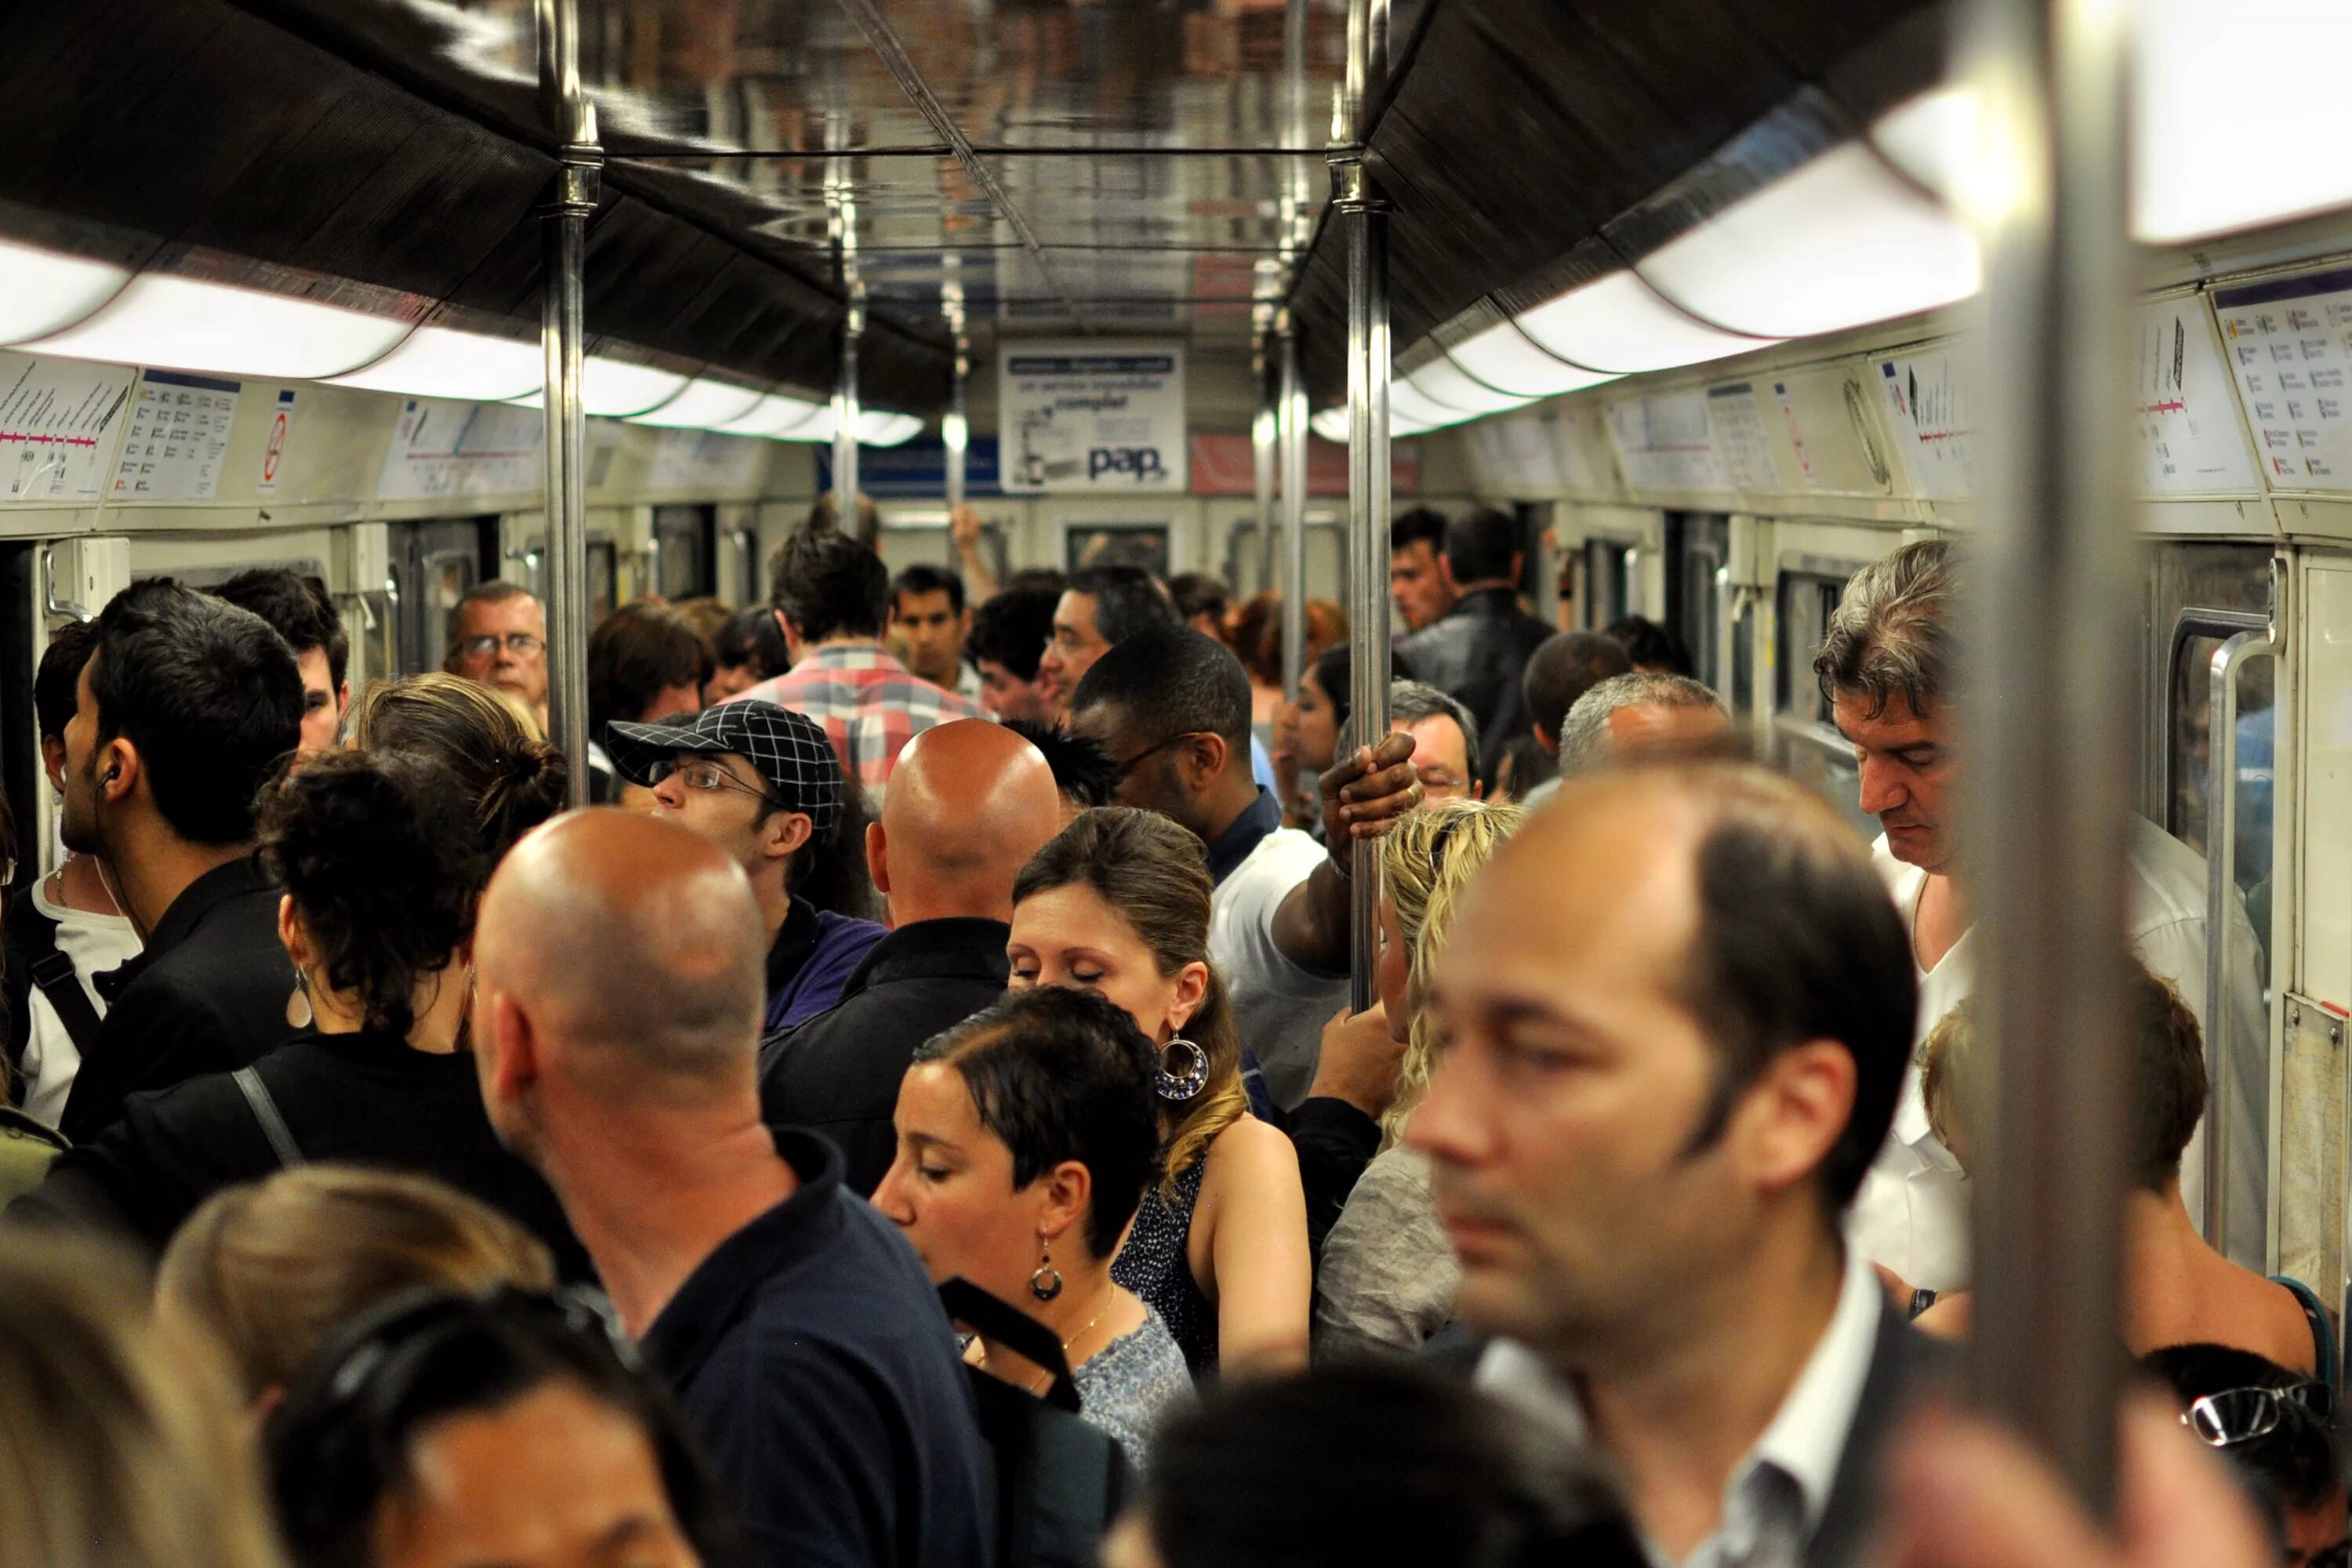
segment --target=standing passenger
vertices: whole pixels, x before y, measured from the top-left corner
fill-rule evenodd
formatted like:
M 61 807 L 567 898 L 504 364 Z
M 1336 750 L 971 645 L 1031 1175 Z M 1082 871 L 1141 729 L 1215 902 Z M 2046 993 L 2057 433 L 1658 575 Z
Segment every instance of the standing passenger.
M 1145 631 L 1180 626 L 1181 622 L 1162 584 L 1140 566 L 1088 566 L 1073 574 L 1055 610 L 1049 639 L 1039 663 L 1039 681 L 1058 717 L 1069 716 L 1079 684 L 1095 663 L 1117 645 Z
M 510 854 L 485 898 L 478 949 L 477 1058 L 492 1117 L 505 1139 L 549 1173 L 647 1366 L 674 1390 L 747 1529 L 761 1568 L 815 1563 L 898 1568 L 962 1568 L 989 1561 L 994 1484 L 950 1325 L 919 1259 L 891 1224 L 841 1187 L 841 1156 L 815 1134 L 762 1125 L 756 1073 L 762 959 L 756 907 L 741 871 L 715 847 L 667 822 L 615 812 L 579 812 L 547 826 Z
M 1391 597 L 1403 634 L 1416 633 L 1436 623 L 1452 611 L 1461 595 L 1448 565 L 1446 552 L 1447 523 L 1443 514 L 1426 507 L 1415 507 L 1395 516 L 1391 524 Z
M 982 683 L 978 670 L 966 662 L 965 652 L 972 624 L 962 579 L 954 572 L 930 563 L 919 563 L 902 570 L 892 582 L 889 629 L 906 642 L 908 668 L 917 675 L 976 704 L 983 701 Z
M 1477 761 L 1481 778 L 1491 779 L 1507 745 L 1531 731 L 1532 721 L 1523 686 L 1524 670 L 1537 650 L 1554 634 L 1551 626 L 1519 610 L 1516 592 L 1524 560 L 1524 531 L 1513 518 L 1490 509 L 1478 509 L 1452 522 L 1446 530 L 1445 559 L 1459 597 L 1444 618 L 1407 637 L 1398 646 L 1423 680 L 1462 701 L 1477 717 L 1484 748 Z
M 1560 737 L 1566 716 L 1587 692 L 1602 681 L 1632 671 L 1632 663 L 1621 644 L 1601 633 L 1566 630 L 1554 635 L 1537 649 L 1523 675 L 1522 687 L 1530 712 L 1532 738 L 1546 755 L 1556 760 L 1560 753 Z M 1514 775 L 1513 787 L 1528 808 L 1541 805 L 1558 790 L 1557 765 L 1538 783 Z
M 645 809 L 643 796 L 623 800 L 623 783 L 611 760 L 609 730 L 614 722 L 646 723 L 700 711 L 703 688 L 715 670 L 715 656 L 709 643 L 683 614 L 667 604 L 642 600 L 618 608 L 597 626 L 587 640 L 586 679 L 592 799 Z
M 468 589 L 448 614 L 444 671 L 512 693 L 530 709 L 543 733 L 549 723 L 545 616 L 538 598 L 515 584 L 491 578 Z
M 845 781 L 824 731 L 813 720 L 769 702 L 745 698 L 704 711 L 683 722 L 614 724 L 609 738 L 620 776 L 652 791 L 656 816 L 667 816 L 720 847 L 751 879 L 767 946 L 764 1033 L 789 1027 L 835 1005 L 847 982 L 886 931 L 880 923 L 816 908 L 799 893 L 822 837 L 834 832 L 844 810 Z
M 1973 990 L 1977 955 L 1956 796 L 1961 771 L 1947 682 L 1954 562 L 1943 541 L 1915 542 L 1866 568 L 1849 583 L 1813 667 L 1858 766 L 1861 810 L 1878 817 L 1885 830 L 1872 854 L 1911 935 L 1909 957 L 1921 987 L 1919 1037 Z M 1853 1206 L 1853 1238 L 1865 1255 L 1918 1290 L 1956 1289 L 1969 1281 L 1967 1194 L 1962 1173 L 1929 1126 L 1916 1067 L 1907 1075 L 1891 1138 Z M 2126 937 L 2149 970 L 2176 986 L 2211 1038 L 2217 1005 L 2207 996 L 2207 868 L 2195 851 L 2136 814 L 2130 820 L 2124 910 Z M 2225 1065 L 2238 1073 L 2228 1087 L 2231 1231 L 2259 1238 L 2266 1225 L 2269 1080 L 2262 986 L 2250 963 L 2232 963 L 2223 1008 L 2238 1049 Z M 2193 1214 L 2203 1215 L 2202 1136 L 2184 1164 L 2183 1194 Z M 2243 956 L 2258 950 L 2242 910 L 2233 904 L 2230 948 Z
M 140 952 L 141 942 L 118 900 L 103 862 L 95 855 L 70 850 L 56 871 L 16 889 L 6 910 L 5 972 L 10 1034 L 8 1053 L 12 1089 L 26 1116 L 53 1130 L 59 1121 L 83 1054 L 96 1037 L 107 1005 L 94 976 L 119 967 Z M 75 715 L 79 674 L 99 640 L 94 623 L 72 621 L 54 635 L 37 668 L 33 696 L 43 765 L 50 788 L 62 798 L 66 785 L 66 730 Z
M 283 637 L 295 653 L 305 697 L 300 751 L 313 755 L 337 745 L 351 698 L 346 674 L 350 644 L 332 598 L 321 579 L 279 568 L 259 568 L 238 574 L 212 591 L 215 595 L 260 616 Z
M 1434 1200 L 1462 1268 L 1458 1315 L 1494 1340 L 1478 1364 L 1482 1385 L 1547 1412 L 1614 1462 L 1654 1561 L 1835 1566 L 1857 1562 L 1872 1530 L 1878 1459 L 1923 1349 L 1861 1255 L 1844 1245 L 1840 1218 L 1885 1133 L 1907 1057 L 1916 997 L 1899 922 L 1851 830 L 1800 785 L 1749 764 L 1646 763 L 1575 781 L 1496 853 L 1466 892 L 1439 962 L 1433 1000 L 1447 1047 L 1404 1136 L 1432 1159 Z
M 762 1098 L 772 1123 L 812 1128 L 832 1140 L 846 1156 L 846 1186 L 860 1195 L 871 1195 L 895 1155 L 892 1114 L 907 1068 L 924 1042 L 979 1012 L 1004 993 L 1013 882 L 1022 867 L 1061 826 L 1061 801 L 1046 759 L 1008 727 L 965 719 L 928 731 L 908 743 L 879 824 L 868 829 L 866 848 L 874 880 L 887 897 L 893 929 L 871 945 L 841 985 L 839 1005 L 761 1042 Z
M 981 679 L 980 704 L 992 716 L 1001 721 L 1023 720 L 1048 723 L 1055 717 L 1050 689 L 1040 674 L 1040 661 L 1051 636 L 1059 591 L 1038 588 L 1008 588 L 979 605 L 967 645 Z
M 79 677 L 76 715 L 66 730 L 61 837 L 68 848 L 104 858 L 131 923 L 145 938 L 144 951 L 98 983 L 110 1007 L 78 1073 L 58 1125 L 68 1140 L 83 1142 L 120 1118 L 126 1095 L 249 1063 L 293 1033 L 286 1009 L 295 979 L 277 936 L 277 894 L 251 861 L 256 794 L 268 770 L 299 745 L 303 694 L 292 651 L 259 616 L 163 579 L 137 584 L 117 595 L 97 620 L 98 644 Z
M 1559 731 L 1558 771 L 1563 780 L 1591 770 L 1607 762 L 1642 754 L 1692 751 L 1721 741 L 1729 731 L 1729 720 L 1716 694 L 1698 681 L 1681 676 L 1638 671 L 1604 679 L 1590 689 L 1569 710 Z
M 791 534 L 779 547 L 769 567 L 773 609 L 793 662 L 789 673 L 753 687 L 742 694 L 805 714 L 824 727 L 850 780 L 863 786 L 878 809 L 898 754 L 915 733 L 958 718 L 982 716 L 977 705 L 914 675 L 880 645 L 888 608 L 888 573 L 872 549 L 836 531 L 806 530 Z

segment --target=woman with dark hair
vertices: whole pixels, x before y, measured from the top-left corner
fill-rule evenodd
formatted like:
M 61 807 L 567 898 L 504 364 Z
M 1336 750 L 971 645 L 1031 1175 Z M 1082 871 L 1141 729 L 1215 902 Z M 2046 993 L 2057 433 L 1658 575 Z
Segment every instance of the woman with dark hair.
M 496 861 L 530 829 L 563 809 L 570 772 L 565 757 L 546 740 L 530 710 L 509 693 L 460 677 L 432 672 L 370 685 L 358 702 L 351 727 L 352 749 L 415 757 L 443 766 L 473 798 L 485 851 Z
M 298 975 L 287 1018 L 301 1034 L 238 1073 L 203 1075 L 163 1090 L 130 1097 L 121 1122 L 61 1157 L 43 1186 L 19 1203 L 21 1211 L 126 1228 L 157 1249 L 215 1190 L 309 1161 L 341 1161 L 437 1177 L 513 1218 L 550 1246 L 565 1278 L 590 1278 L 589 1264 L 545 1181 L 497 1140 L 482 1105 L 472 1057 L 461 1048 L 470 1005 L 469 952 L 476 910 L 494 861 L 479 817 L 479 800 L 442 766 L 408 756 L 345 751 L 316 757 L 265 791 L 258 812 L 261 863 L 283 888 L 278 932 Z
M 572 1300 L 505 1291 L 487 1298 L 435 1293 L 394 1303 L 352 1326 L 315 1362 L 263 1428 L 264 1455 L 294 1568 L 453 1568 L 485 1563 L 625 1562 L 646 1568 L 714 1568 L 732 1559 L 737 1536 L 667 1395 L 623 1361 L 595 1310 Z
M 1223 983 L 1207 960 L 1212 889 L 1200 840 L 1162 816 L 1127 807 L 1105 807 L 1083 813 L 1032 858 L 1016 880 L 1009 955 L 1013 989 L 1053 984 L 1097 992 L 1126 1012 L 1157 1047 L 1163 1178 L 1143 1199 L 1112 1274 L 1166 1321 L 1196 1376 L 1219 1366 L 1289 1365 L 1306 1358 L 1312 1276 L 1297 1158 L 1286 1136 L 1248 1112 L 1236 1020 Z
M 901 1085 L 895 1117 L 898 1154 L 873 1197 L 877 1208 L 898 1224 L 936 1282 L 961 1278 L 1042 1321 L 1060 1342 L 1080 1394 L 1082 1417 L 1111 1434 L 1139 1464 L 1152 1429 L 1192 1387 L 1184 1359 L 1158 1314 L 1110 1274 L 1126 1226 L 1158 1173 L 1157 1054 L 1129 1016 L 1101 997 L 1057 987 L 1017 993 L 920 1047 Z M 1041 1392 L 1045 1374 L 981 1333 L 971 1358 L 992 1374 Z

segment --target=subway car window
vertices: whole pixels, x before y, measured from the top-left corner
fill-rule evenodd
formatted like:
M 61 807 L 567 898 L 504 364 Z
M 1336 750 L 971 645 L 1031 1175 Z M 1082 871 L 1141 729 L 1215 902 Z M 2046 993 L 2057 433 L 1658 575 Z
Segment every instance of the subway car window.
M 1724 514 L 1679 512 L 1667 514 L 1667 595 L 1674 625 L 1691 652 L 1696 678 L 1729 698 L 1727 650 L 1724 645 L 1731 591 L 1728 581 L 1729 519 Z
M 716 512 L 712 507 L 671 505 L 654 508 L 651 538 L 656 552 L 656 591 L 672 601 L 710 595 L 716 591 L 715 564 Z
M 1585 629 L 1599 630 L 1636 611 L 1640 601 L 1637 547 L 1619 541 L 1597 538 L 1587 540 L 1584 547 L 1586 595 L 1582 620 Z
M 496 519 L 408 522 L 392 524 L 390 544 L 396 607 L 398 673 L 412 674 L 440 668 L 447 650 L 444 646 L 448 615 L 469 589 L 485 579 L 485 558 L 495 562 Z

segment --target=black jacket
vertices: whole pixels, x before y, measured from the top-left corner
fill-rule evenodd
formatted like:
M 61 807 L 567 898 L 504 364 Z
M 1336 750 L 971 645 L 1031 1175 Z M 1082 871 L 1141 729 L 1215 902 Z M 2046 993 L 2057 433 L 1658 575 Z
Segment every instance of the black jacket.
M 593 1279 L 593 1272 L 552 1192 L 538 1173 L 499 1143 L 482 1104 L 475 1059 L 469 1053 L 436 1054 L 415 1050 L 395 1036 L 302 1035 L 255 1065 L 304 1160 L 355 1163 L 435 1177 L 507 1214 L 550 1246 L 566 1279 Z M 267 1176 L 282 1167 L 249 1102 L 228 1073 L 214 1073 L 130 1099 L 119 1121 L 58 1158 L 42 1184 L 8 1209 L 9 1218 L 101 1226 L 129 1232 L 158 1250 L 201 1202 L 222 1187 Z
M 140 954 L 116 969 L 90 977 L 109 1008 L 91 1048 L 85 1054 L 60 1120 L 60 1131 L 76 1144 L 90 1141 L 121 1115 L 126 1096 L 166 1087 L 200 1074 L 228 1071 L 250 1063 L 294 1036 L 284 1016 L 295 977 L 276 930 L 279 893 L 249 858 L 241 857 L 195 879 L 166 910 Z
M 1007 988 L 1009 926 L 992 920 L 959 918 L 919 921 L 894 930 L 874 945 L 849 978 L 837 1005 L 762 1042 L 760 1053 L 763 1112 L 769 1123 L 812 1128 L 835 1142 L 846 1157 L 845 1186 L 869 1197 L 892 1163 L 895 1152 L 894 1111 L 899 1084 L 919 1046 L 998 1000 Z
M 1461 700 L 1477 720 L 1481 731 L 1481 757 L 1475 762 L 1482 777 L 1492 779 L 1505 749 L 1514 741 L 1531 732 L 1533 720 L 1523 690 L 1522 675 L 1533 654 L 1557 629 L 1518 609 L 1515 595 L 1507 588 L 1487 588 L 1466 594 L 1445 617 L 1401 641 L 1395 650 L 1411 662 L 1418 679 Z

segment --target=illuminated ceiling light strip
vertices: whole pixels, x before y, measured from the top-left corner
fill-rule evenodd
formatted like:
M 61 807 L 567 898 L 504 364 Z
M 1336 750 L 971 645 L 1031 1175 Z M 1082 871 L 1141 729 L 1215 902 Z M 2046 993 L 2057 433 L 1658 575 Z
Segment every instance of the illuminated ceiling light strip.
M 0 239 L 0 345 L 57 333 L 86 319 L 117 295 L 133 275 L 128 268 Z
M 909 439 L 923 428 L 924 421 L 915 415 L 888 411 L 869 410 L 860 415 L 856 428 L 860 445 L 881 447 L 897 447 Z
M 1406 379 L 1425 396 L 1475 416 L 1517 408 L 1532 400 L 1528 397 L 1499 391 L 1476 380 L 1448 359 L 1441 358 L 1411 374 Z
M 823 405 L 781 395 L 763 395 L 750 414 L 713 428 L 723 434 L 774 438 L 794 433 L 825 412 Z
M 593 354 L 583 360 L 583 401 L 585 413 L 593 416 L 625 418 L 655 411 L 677 397 L 688 384 L 688 376 L 649 366 Z M 543 390 L 510 401 L 524 406 L 540 407 L 543 402 Z
M 417 330 L 382 358 L 348 374 L 324 378 L 331 384 L 410 395 L 488 402 L 511 400 L 529 394 L 543 381 L 543 354 L 538 344 L 426 324 Z
M 229 375 L 309 381 L 352 371 L 381 359 L 411 332 L 413 323 L 305 300 L 164 273 L 145 273 L 131 279 L 110 300 L 74 325 L 23 344 L 27 353 Z
M 1695 320 L 1668 303 L 1633 273 L 1621 270 L 1519 314 L 1515 322 L 1532 342 L 1561 361 L 1607 374 L 1632 374 L 1697 363 L 1768 346 L 1770 340 L 1726 331 Z
M 1499 393 L 1530 398 L 1565 394 L 1616 379 L 1617 374 L 1569 363 L 1534 343 L 1514 321 L 1506 321 L 1448 351 L 1448 359 L 1475 381 Z
M 672 397 L 651 410 L 625 416 L 633 422 L 659 427 L 712 429 L 751 416 L 760 408 L 764 395 L 755 388 L 710 379 L 694 378 Z

